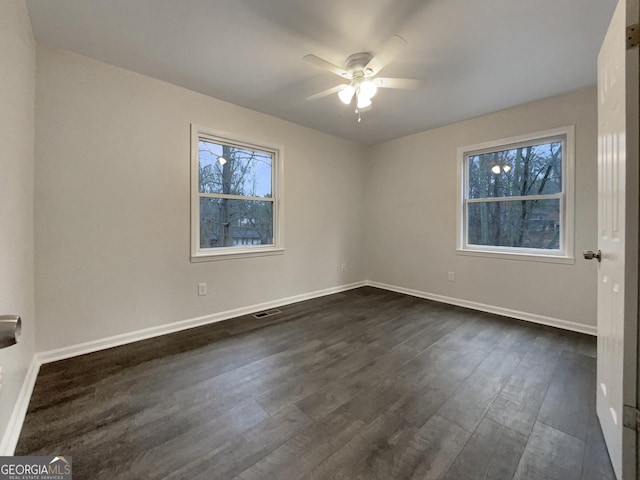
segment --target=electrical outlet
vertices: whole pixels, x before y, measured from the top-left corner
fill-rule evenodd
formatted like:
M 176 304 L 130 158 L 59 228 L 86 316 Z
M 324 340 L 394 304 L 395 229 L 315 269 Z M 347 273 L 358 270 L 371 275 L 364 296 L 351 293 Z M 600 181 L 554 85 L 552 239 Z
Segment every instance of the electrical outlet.
M 344 262 L 341 265 L 341 272 L 346 272 L 347 270 L 347 264 L 348 263 Z
M 455 282 L 455 276 L 454 272 L 450 271 L 448 273 L 448 281 L 451 282 Z
M 207 284 L 205 283 L 199 283 L 198 286 L 198 295 L 201 296 L 206 296 L 207 294 Z

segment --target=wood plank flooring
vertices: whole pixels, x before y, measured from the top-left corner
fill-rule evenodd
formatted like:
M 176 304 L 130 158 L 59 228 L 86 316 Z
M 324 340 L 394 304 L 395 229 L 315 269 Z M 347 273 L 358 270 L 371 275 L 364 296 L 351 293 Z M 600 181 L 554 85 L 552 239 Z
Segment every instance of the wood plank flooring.
M 614 480 L 613 474 L 595 412 L 595 338 L 366 287 L 284 307 L 279 315 L 258 319 L 248 316 L 49 364 L 41 368 L 15 455 L 72 455 L 75 479 L 338 480 L 397 480 L 401 479 L 492 480 Z

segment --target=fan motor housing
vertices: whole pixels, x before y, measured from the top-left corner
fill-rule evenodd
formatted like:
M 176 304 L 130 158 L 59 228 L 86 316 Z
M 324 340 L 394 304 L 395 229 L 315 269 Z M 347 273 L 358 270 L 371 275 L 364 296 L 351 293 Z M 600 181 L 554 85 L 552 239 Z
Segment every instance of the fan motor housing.
M 360 52 L 350 55 L 346 60 L 346 68 L 354 77 L 371 75 L 374 72 L 365 72 L 365 67 L 373 57 L 373 54 L 366 52 Z

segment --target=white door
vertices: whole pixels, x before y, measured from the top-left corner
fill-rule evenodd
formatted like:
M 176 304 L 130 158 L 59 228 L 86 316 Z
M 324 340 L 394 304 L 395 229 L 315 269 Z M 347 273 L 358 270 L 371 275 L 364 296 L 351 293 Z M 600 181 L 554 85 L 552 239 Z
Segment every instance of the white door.
M 601 252 L 601 261 L 598 266 L 598 293 L 597 412 L 614 469 L 619 480 L 635 480 L 636 443 L 635 430 L 624 427 L 624 406 L 637 407 L 636 384 L 637 360 L 638 242 L 638 48 L 627 49 L 626 26 L 638 23 L 638 0 L 619 0 L 598 58 L 598 208 L 598 247 Z

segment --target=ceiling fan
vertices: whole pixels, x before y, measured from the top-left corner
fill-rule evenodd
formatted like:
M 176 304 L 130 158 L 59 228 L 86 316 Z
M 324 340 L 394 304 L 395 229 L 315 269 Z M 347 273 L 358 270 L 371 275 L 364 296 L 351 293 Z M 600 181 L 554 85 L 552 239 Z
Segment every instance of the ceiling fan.
M 350 55 L 346 60 L 344 68 L 336 65 L 313 54 L 304 55 L 303 59 L 319 67 L 330 71 L 349 81 L 307 97 L 307 100 L 316 100 L 337 93 L 339 98 L 344 104 L 349 105 L 355 100 L 355 112 L 358 116 L 358 122 L 362 122 L 360 113 L 369 109 L 372 104 L 371 98 L 376 94 L 378 88 L 415 89 L 423 85 L 423 80 L 399 78 L 385 78 L 376 76 L 399 52 L 408 43 L 398 35 L 393 36 L 376 56 L 368 52 L 361 52 Z

